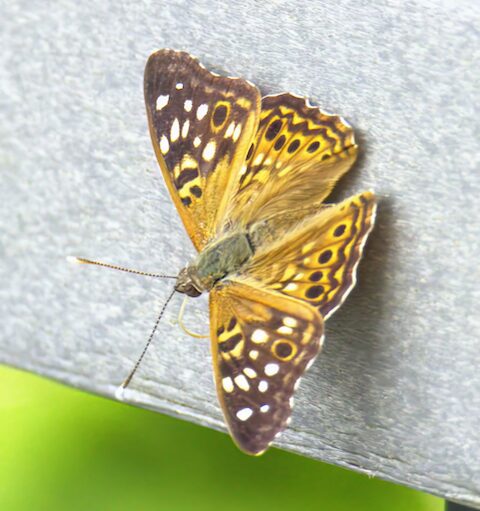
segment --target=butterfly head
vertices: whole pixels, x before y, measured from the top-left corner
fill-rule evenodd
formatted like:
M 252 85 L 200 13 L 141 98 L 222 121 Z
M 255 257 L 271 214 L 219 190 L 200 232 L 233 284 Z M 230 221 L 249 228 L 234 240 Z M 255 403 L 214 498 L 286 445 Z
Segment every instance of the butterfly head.
M 202 294 L 205 289 L 198 275 L 193 266 L 187 266 L 180 271 L 177 277 L 175 285 L 175 290 L 180 293 L 186 294 L 188 296 L 192 297 L 196 297 Z

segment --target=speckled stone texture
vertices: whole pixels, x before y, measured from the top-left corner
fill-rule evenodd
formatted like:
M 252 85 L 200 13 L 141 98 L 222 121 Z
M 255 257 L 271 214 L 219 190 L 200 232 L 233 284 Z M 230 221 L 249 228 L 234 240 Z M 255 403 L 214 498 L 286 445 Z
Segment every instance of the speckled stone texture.
M 177 271 L 194 253 L 163 184 L 148 135 L 142 88 L 143 69 L 149 53 L 161 47 L 189 50 L 213 71 L 250 78 L 266 93 L 290 91 L 305 95 L 325 109 L 345 116 L 356 128 L 362 155 L 354 170 L 340 184 L 331 199 L 337 200 L 362 189 L 374 188 L 381 199 L 378 220 L 359 271 L 359 284 L 340 311 L 326 325 L 326 347 L 298 391 L 292 425 L 277 444 L 283 448 L 480 507 L 480 334 L 479 291 L 480 197 L 478 104 L 480 4 L 472 1 L 419 1 L 399 2 L 355 0 L 242 2 L 211 0 L 148 2 L 7 1 L 0 2 L 0 258 L 0 361 L 111 397 L 141 350 L 171 283 L 65 263 L 66 254 L 84 255 L 152 271 Z M 214 392 L 208 342 L 189 338 L 174 324 L 181 298 L 173 299 L 154 343 L 125 397 L 129 402 L 225 430 Z M 198 331 L 208 331 L 207 301 L 203 297 L 190 303 L 186 321 Z

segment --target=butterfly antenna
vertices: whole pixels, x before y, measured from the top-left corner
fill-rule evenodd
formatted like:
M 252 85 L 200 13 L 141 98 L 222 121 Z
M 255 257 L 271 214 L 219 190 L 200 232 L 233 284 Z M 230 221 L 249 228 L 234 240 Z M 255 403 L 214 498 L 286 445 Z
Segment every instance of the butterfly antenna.
M 67 256 L 67 260 L 73 263 L 94 265 L 116 270 L 149 277 L 159 278 L 176 279 L 176 277 L 174 276 L 156 273 L 145 272 L 131 269 L 98 261 L 96 261 L 80 257 Z
M 151 343 L 160 321 L 165 311 L 167 306 L 175 293 L 175 289 L 174 288 L 164 303 L 162 308 L 158 316 L 153 328 L 147 341 L 142 352 L 136 362 L 133 368 L 125 380 L 124 380 L 119 389 L 121 396 L 121 393 L 130 383 L 134 375 L 138 369 Z

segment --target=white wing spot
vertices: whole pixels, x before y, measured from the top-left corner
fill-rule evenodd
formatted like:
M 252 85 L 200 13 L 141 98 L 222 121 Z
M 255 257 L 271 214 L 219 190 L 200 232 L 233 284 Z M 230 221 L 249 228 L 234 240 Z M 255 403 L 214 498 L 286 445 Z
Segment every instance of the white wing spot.
M 183 83 L 180 82 L 176 84 L 176 89 L 179 90 L 183 89 L 184 86 Z
M 267 404 L 265 404 L 261 406 L 260 409 L 261 412 L 264 413 L 268 412 L 268 411 L 270 408 L 271 407 Z
M 224 377 L 222 380 L 222 386 L 225 391 L 225 392 L 230 393 L 234 390 L 234 387 L 232 379 L 229 377 Z
M 263 343 L 267 341 L 269 336 L 268 335 L 264 330 L 260 329 L 256 329 L 253 333 L 251 337 L 252 342 L 257 343 Z
M 239 375 L 234 378 L 234 380 L 235 382 L 239 388 L 245 391 L 248 391 L 250 388 L 250 386 L 246 377 L 242 374 Z
M 294 399 L 295 398 L 291 397 L 290 396 L 289 403 L 290 408 L 293 408 L 294 404 Z
M 262 162 L 264 157 L 264 153 L 259 153 L 256 157 L 253 163 L 254 166 L 260 165 Z
M 286 286 L 285 286 L 284 290 L 287 291 L 293 291 L 297 290 L 298 286 L 296 283 L 291 282 Z
M 242 129 L 242 128 L 241 124 L 237 124 L 237 125 L 234 131 L 232 139 L 236 142 L 240 136 Z
M 192 108 L 192 101 L 190 100 L 186 100 L 184 103 L 184 107 L 185 111 L 190 112 Z
M 156 110 L 158 111 L 164 108 L 168 103 L 169 99 L 169 95 L 159 95 L 156 102 Z
M 208 111 L 208 106 L 207 104 L 203 104 L 199 106 L 197 110 L 197 114 L 196 115 L 198 120 L 202 120 L 204 118 Z
M 290 335 L 293 333 L 293 329 L 291 327 L 285 326 L 283 326 L 279 328 L 278 327 L 277 332 L 283 335 Z
M 201 141 L 200 137 L 196 136 L 193 142 L 194 147 L 198 147 L 200 145 Z
M 243 371 L 246 375 L 248 377 L 252 379 L 257 377 L 257 374 L 255 370 L 249 367 L 246 367 Z
M 163 154 L 165 155 L 169 150 L 169 143 L 167 138 L 164 134 L 161 138 L 160 143 L 160 149 L 162 153 Z
M 269 386 L 267 381 L 266 380 L 262 380 L 259 382 L 258 389 L 259 391 L 263 393 L 267 391 Z
M 184 122 L 182 129 L 182 138 L 186 138 L 188 134 L 190 122 L 188 119 Z
M 312 359 L 307 363 L 306 368 L 305 370 L 309 370 L 312 366 L 314 362 L 314 359 Z
M 172 124 L 171 129 L 171 134 L 170 138 L 171 142 L 174 142 L 179 138 L 180 132 L 179 122 L 177 118 L 175 118 Z
M 235 122 L 231 122 L 228 127 L 225 133 L 225 138 L 228 138 L 232 136 L 234 132 L 235 128 Z
M 216 145 L 215 141 L 211 140 L 205 147 L 202 154 L 203 159 L 207 161 L 211 161 L 215 155 Z
M 298 321 L 294 318 L 290 317 L 285 317 L 283 320 L 283 324 L 286 326 L 294 328 L 295 327 L 298 325 Z
M 236 414 L 237 418 L 242 421 L 245 421 L 249 419 L 253 413 L 253 410 L 250 408 L 245 408 L 238 410 Z
M 294 385 L 294 391 L 296 391 L 299 387 L 301 382 L 301 378 L 299 377 L 296 381 Z
M 265 365 L 264 371 L 267 376 L 273 376 L 277 374 L 279 370 L 279 365 L 275 363 L 269 363 Z
M 258 358 L 259 352 L 256 350 L 252 350 L 249 352 L 249 356 L 252 360 L 256 360 Z

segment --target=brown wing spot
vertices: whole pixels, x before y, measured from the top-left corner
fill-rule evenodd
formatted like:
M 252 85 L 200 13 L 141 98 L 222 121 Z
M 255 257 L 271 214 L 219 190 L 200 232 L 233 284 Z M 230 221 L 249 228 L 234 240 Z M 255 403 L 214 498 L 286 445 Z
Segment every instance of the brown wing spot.
M 282 122 L 278 119 L 275 119 L 270 125 L 265 135 L 266 140 L 270 141 L 274 139 L 276 137 L 280 130 L 282 126 Z
M 278 151 L 282 148 L 286 140 L 286 139 L 285 135 L 281 135 L 276 141 L 274 145 L 274 149 Z
M 324 291 L 324 287 L 320 285 L 316 285 L 309 288 L 306 292 L 306 297 L 310 299 L 314 299 L 319 297 Z
M 300 145 L 300 141 L 297 139 L 290 143 L 290 144 L 287 150 L 289 152 L 287 153 L 292 153 L 296 151 Z
M 232 331 L 235 326 L 236 326 L 237 322 L 236 318 L 234 317 L 232 317 L 228 325 L 227 329 L 228 331 Z
M 284 339 L 279 340 L 275 341 L 272 347 L 272 351 L 277 358 L 283 361 L 287 361 L 292 359 L 296 354 L 297 350 L 297 346 L 292 342 L 288 340 Z
M 323 275 L 324 274 L 320 271 L 316 271 L 311 274 L 309 278 L 311 282 L 316 282 L 322 279 Z
M 187 183 L 197 178 L 199 174 L 198 175 L 198 170 L 195 168 L 183 168 L 177 180 L 177 188 L 181 188 Z
M 339 237 L 343 235 L 345 231 L 346 227 L 346 225 L 344 224 L 342 224 L 337 227 L 336 228 L 333 234 L 335 238 L 336 237 Z
M 221 326 L 221 327 L 217 329 L 217 336 L 220 336 L 225 330 L 224 326 Z
M 315 141 L 308 146 L 307 151 L 307 152 L 312 153 L 316 151 L 319 148 L 320 144 L 318 141 Z
M 233 350 L 234 350 L 237 345 L 243 338 L 242 334 L 238 333 L 237 333 L 223 342 L 219 343 L 219 349 L 223 352 L 229 352 Z
M 326 263 L 331 259 L 332 255 L 332 251 L 330 250 L 324 250 L 326 251 L 322 252 L 318 258 L 318 262 L 322 264 L 324 264 Z
M 194 186 L 190 188 L 190 192 L 196 197 L 198 198 L 201 197 L 202 193 L 202 189 L 198 186 L 194 185 L 196 186 Z
M 191 205 L 192 201 L 190 197 L 183 197 L 182 199 L 181 197 L 181 201 L 186 207 L 187 205 L 187 207 Z
M 254 146 L 255 147 L 253 143 L 252 143 L 248 151 L 246 158 L 246 160 L 249 160 L 252 156 L 254 150 Z
M 228 111 L 227 107 L 226 105 L 221 103 L 216 107 L 212 116 L 212 121 L 214 125 L 216 128 L 220 128 L 225 122 L 227 117 Z

